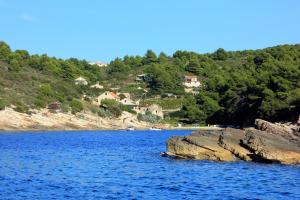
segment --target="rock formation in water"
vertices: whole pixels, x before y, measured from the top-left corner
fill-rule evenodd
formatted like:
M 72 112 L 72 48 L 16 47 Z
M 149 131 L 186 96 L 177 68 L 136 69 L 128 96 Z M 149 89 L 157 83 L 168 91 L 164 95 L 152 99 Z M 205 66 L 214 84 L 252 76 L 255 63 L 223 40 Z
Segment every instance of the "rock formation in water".
M 271 163 L 294 164 L 300 164 L 300 138 L 299 125 L 293 124 L 275 124 L 259 119 L 255 121 L 256 128 L 248 128 L 243 130 L 239 129 L 228 128 L 221 130 L 201 130 L 194 132 L 188 136 L 174 136 L 167 141 L 167 153 L 168 155 L 180 158 L 205 160 L 222 161 L 233 161 L 240 160 Z

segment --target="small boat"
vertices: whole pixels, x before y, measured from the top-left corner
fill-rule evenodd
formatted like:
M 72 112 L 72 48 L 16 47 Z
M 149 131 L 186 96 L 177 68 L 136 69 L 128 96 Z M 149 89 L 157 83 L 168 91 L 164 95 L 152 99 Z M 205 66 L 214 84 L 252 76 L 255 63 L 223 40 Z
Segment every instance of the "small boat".
M 127 130 L 130 131 L 134 131 L 136 129 L 133 127 L 127 127 Z
M 148 130 L 157 131 L 161 131 L 163 129 L 160 128 L 152 127 Z
M 167 152 L 162 152 L 160 153 L 161 157 L 168 157 L 169 156 Z

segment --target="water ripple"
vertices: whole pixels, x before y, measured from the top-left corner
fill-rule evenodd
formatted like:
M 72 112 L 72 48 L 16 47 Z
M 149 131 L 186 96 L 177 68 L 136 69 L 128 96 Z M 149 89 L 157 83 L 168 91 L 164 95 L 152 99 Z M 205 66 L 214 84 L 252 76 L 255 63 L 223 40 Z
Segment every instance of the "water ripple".
M 75 132 L 10 133 L 0 133 L 0 199 L 114 199 L 300 199 L 300 166 L 271 165 L 241 162 L 224 163 L 205 161 L 174 160 L 160 157 L 158 153 L 165 150 L 165 141 L 172 135 L 185 135 L 190 131 L 165 131 L 161 132 L 141 131 L 128 132 L 124 131 L 77 131 Z

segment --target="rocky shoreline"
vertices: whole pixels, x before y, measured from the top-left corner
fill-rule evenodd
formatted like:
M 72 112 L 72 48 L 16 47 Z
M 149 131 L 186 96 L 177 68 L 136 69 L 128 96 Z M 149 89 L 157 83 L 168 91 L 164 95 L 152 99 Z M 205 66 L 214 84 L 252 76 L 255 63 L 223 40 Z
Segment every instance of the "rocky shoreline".
M 82 112 L 74 114 L 68 113 L 61 113 L 63 112 L 55 113 L 49 112 L 49 109 L 35 110 L 30 114 L 23 113 L 17 112 L 10 108 L 6 108 L 5 110 L 0 110 L 0 130 L 5 131 L 27 131 L 56 130 L 116 130 L 125 129 L 128 127 L 133 127 L 136 129 L 145 129 L 151 127 L 151 125 L 147 123 L 141 122 L 133 115 L 131 113 L 125 112 L 118 118 L 104 118 L 100 117 L 96 114 L 89 112 Z
M 240 160 L 257 162 L 270 163 L 295 164 L 300 164 L 300 119 L 297 124 L 282 124 L 272 123 L 259 119 L 255 120 L 255 128 L 238 129 L 230 128 L 226 128 L 222 130 L 198 130 L 187 136 L 174 136 L 167 141 L 167 155 L 177 158 L 202 160 L 223 161 L 235 161 Z

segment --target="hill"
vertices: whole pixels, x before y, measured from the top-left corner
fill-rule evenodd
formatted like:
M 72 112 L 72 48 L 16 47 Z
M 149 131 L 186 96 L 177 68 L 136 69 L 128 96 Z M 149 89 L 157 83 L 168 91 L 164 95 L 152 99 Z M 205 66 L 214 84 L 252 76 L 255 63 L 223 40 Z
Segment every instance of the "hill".
M 130 93 L 131 98 L 144 104 L 155 103 L 170 111 L 165 113 L 165 122 L 174 123 L 203 124 L 228 124 L 243 125 L 252 124 L 255 118 L 261 118 L 271 121 L 278 121 L 295 120 L 300 114 L 300 45 L 282 45 L 259 50 L 249 50 L 232 52 L 221 49 L 209 54 L 201 54 L 185 51 L 177 51 L 171 56 L 161 53 L 157 55 L 149 49 L 144 56 L 127 56 L 113 60 L 106 68 L 90 64 L 86 61 L 73 58 L 65 60 L 45 55 L 31 55 L 25 50 L 12 51 L 6 43 L 0 41 L 0 110 L 7 106 L 11 106 L 18 112 L 28 112 L 32 109 L 39 109 L 47 107 L 51 102 L 60 102 L 62 111 L 75 113 L 86 109 L 103 116 L 100 106 L 93 104 L 93 99 L 105 91 L 114 91 L 120 93 Z M 183 78 L 188 75 L 196 78 L 200 85 L 196 87 L 188 87 L 183 85 Z M 75 79 L 82 76 L 88 84 L 75 84 Z M 113 105 L 114 110 L 131 111 L 131 108 Z M 99 82 L 104 88 L 91 88 L 90 86 Z M 142 79 L 137 79 L 137 75 L 141 75 Z

